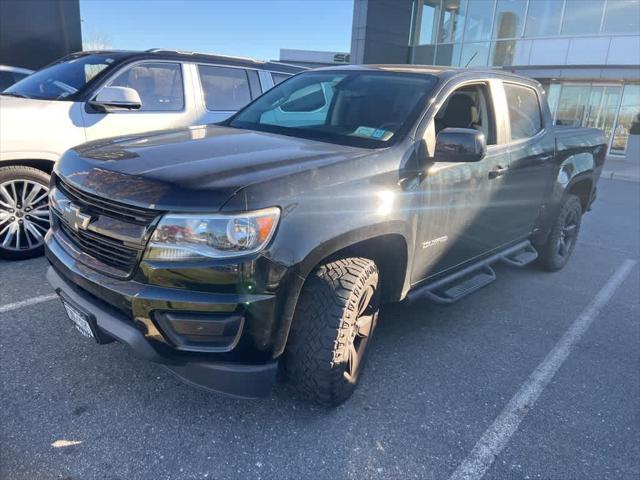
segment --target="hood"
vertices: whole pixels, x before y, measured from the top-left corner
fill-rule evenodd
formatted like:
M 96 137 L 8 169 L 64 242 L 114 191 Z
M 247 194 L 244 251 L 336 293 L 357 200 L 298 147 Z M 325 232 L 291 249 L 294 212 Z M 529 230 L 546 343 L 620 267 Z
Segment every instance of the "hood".
M 236 192 L 244 187 L 366 155 L 370 150 L 262 132 L 251 131 L 220 126 L 201 126 L 93 142 L 73 148 L 66 153 L 56 167 L 57 174 L 72 185 L 99 196 L 146 208 L 177 211 L 217 211 Z
M 0 95 L 0 156 L 4 159 L 20 158 L 57 159 L 61 152 L 75 143 L 80 143 L 85 140 L 84 131 L 81 126 L 76 126 L 77 121 L 73 117 L 73 110 L 78 108 L 78 104 L 68 101 L 55 101 L 20 98 Z M 42 152 L 47 152 L 43 157 Z
M 73 102 L 68 101 L 46 100 L 24 98 L 0 95 L 0 118 L 14 121 L 29 122 L 32 126 L 34 122 L 38 122 L 40 118 L 45 117 L 45 120 L 50 118 L 50 114 L 67 114 Z

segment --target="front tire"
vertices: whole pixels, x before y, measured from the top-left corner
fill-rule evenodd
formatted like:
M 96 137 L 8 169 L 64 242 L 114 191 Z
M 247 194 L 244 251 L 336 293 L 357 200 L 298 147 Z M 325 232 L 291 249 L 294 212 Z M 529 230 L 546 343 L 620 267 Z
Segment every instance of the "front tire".
M 582 216 L 582 205 L 579 198 L 574 195 L 569 194 L 565 196 L 556 221 L 548 238 L 545 244 L 537 247 L 539 255 L 539 263 L 545 270 L 552 271 L 557 271 L 563 268 L 567 263 L 575 247 L 580 229 Z
M 0 167 L 0 258 L 18 260 L 41 256 L 44 251 L 44 236 L 50 226 L 50 221 L 48 205 L 49 175 L 42 171 L 31 167 L 21 166 Z
M 304 285 L 295 311 L 284 362 L 285 372 L 297 391 L 305 397 L 324 406 L 336 406 L 348 399 L 356 388 L 366 357 L 367 347 L 374 332 L 378 316 L 380 294 L 379 289 L 378 269 L 373 261 L 365 258 L 354 257 L 334 261 L 321 265 L 309 276 Z

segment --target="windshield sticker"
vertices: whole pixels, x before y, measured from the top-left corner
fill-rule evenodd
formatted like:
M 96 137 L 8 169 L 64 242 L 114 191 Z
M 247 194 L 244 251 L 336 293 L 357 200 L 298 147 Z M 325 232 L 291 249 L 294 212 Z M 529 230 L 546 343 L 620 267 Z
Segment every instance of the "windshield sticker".
M 374 128 L 369 127 L 359 126 L 353 133 L 353 135 L 361 136 L 366 137 L 371 137 L 375 130 Z
M 379 128 L 378 129 L 364 126 L 359 126 L 352 134 L 352 135 L 379 140 L 385 141 L 389 139 L 393 136 L 393 132 L 385 129 Z

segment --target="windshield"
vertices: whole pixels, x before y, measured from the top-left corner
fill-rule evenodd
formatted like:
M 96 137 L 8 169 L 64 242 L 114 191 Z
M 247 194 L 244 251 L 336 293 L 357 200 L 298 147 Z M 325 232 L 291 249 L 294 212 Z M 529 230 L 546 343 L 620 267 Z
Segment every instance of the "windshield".
M 232 127 L 270 132 L 337 143 L 373 148 L 387 146 L 403 136 L 413 123 L 425 104 L 427 98 L 436 82 L 435 76 L 421 74 L 375 71 L 323 71 L 300 74 L 276 86 L 229 120 L 228 125 Z
M 63 100 L 81 90 L 96 75 L 114 63 L 116 59 L 109 55 L 83 55 L 57 63 L 36 72 L 6 89 L 2 94 L 29 98 L 51 100 Z

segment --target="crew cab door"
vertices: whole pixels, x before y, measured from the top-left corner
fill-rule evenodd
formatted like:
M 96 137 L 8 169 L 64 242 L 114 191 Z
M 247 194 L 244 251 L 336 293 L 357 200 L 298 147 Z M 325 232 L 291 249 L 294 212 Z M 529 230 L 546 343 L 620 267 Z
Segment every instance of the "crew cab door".
M 505 206 L 494 199 L 493 179 L 490 172 L 501 171 L 508 166 L 510 159 L 504 136 L 505 129 L 495 111 L 494 98 L 501 87 L 496 79 L 482 82 L 470 82 L 451 88 L 436 100 L 436 113 L 427 126 L 425 138 L 430 154 L 434 152 L 437 133 L 446 128 L 472 128 L 484 132 L 487 143 L 487 154 L 481 161 L 470 163 L 433 163 L 421 185 L 418 231 L 412 274 L 412 284 L 440 274 L 469 262 L 495 249 L 505 241 L 500 221 L 505 212 Z
M 193 94 L 192 79 L 188 66 L 178 62 L 160 61 L 145 61 L 126 66 L 106 82 L 105 86 L 116 86 L 132 88 L 138 92 L 142 103 L 141 108 L 137 110 L 118 110 L 107 113 L 99 112 L 86 103 L 83 113 L 83 118 L 86 135 L 88 141 L 109 137 L 189 126 L 196 123 L 198 117 Z
M 507 168 L 491 181 L 493 202 L 500 205 L 501 216 L 499 220 L 503 241 L 508 242 L 526 238 L 532 233 L 541 210 L 541 206 L 552 188 L 554 171 L 555 139 L 553 132 L 544 127 L 551 124 L 543 99 L 535 87 L 522 84 L 505 81 L 501 82 L 503 96 L 497 88 L 496 101 L 498 106 L 497 110 L 504 118 L 509 156 Z

